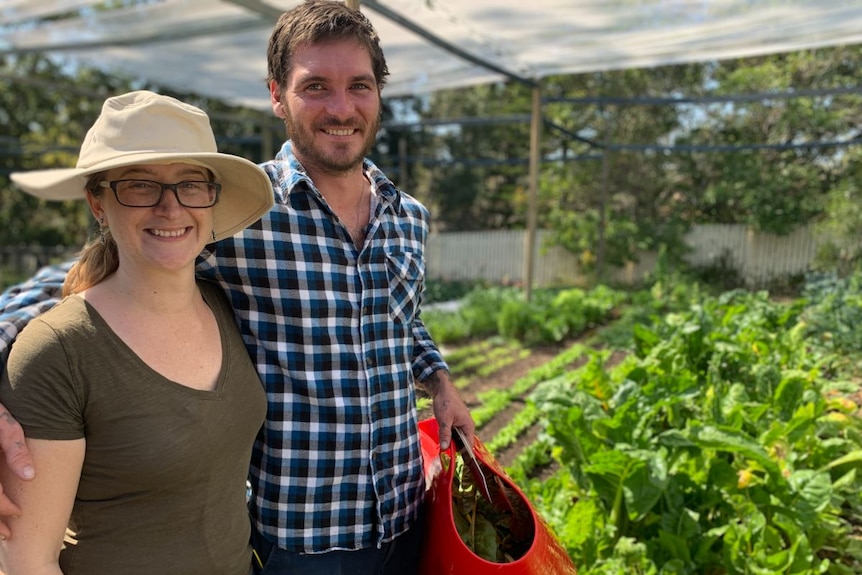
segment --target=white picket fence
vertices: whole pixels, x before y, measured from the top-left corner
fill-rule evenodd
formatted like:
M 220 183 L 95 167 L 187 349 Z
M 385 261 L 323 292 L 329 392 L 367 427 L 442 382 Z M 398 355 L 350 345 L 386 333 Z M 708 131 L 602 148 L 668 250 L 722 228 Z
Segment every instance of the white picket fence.
M 786 237 L 757 233 L 742 225 L 719 225 L 707 224 L 695 226 L 685 239 L 692 252 L 686 257 L 691 264 L 703 266 L 713 264 L 723 257 L 727 257 L 740 277 L 751 287 L 758 287 L 803 273 L 809 269 L 817 248 L 816 238 L 810 228 L 799 229 Z M 525 231 L 503 231 L 432 233 L 429 238 L 426 256 L 427 274 L 432 279 L 524 284 Z M 586 283 L 576 256 L 560 247 L 546 245 L 547 232 L 539 231 L 534 244 L 533 286 L 574 285 Z M 36 271 L 38 265 L 71 257 L 74 252 L 63 248 L 33 248 L 0 246 L 0 267 L 22 274 L 30 274 Z M 640 281 L 655 268 L 656 254 L 644 252 L 638 261 L 611 271 L 610 276 L 616 282 L 632 284 Z
M 695 226 L 685 239 L 691 250 L 686 260 L 693 265 L 708 266 L 726 258 L 748 287 L 759 287 L 804 273 L 809 269 L 817 249 L 816 238 L 810 228 L 803 228 L 785 236 L 757 233 L 743 225 L 706 224 Z M 426 266 L 428 278 L 442 280 L 482 280 L 494 283 L 524 283 L 525 231 L 480 231 L 431 234 L 428 241 Z M 562 285 L 576 285 L 585 281 L 576 255 L 557 246 L 548 246 L 546 242 L 549 232 L 538 231 L 534 249 L 533 280 L 535 286 Z M 615 268 L 608 273 L 614 281 L 631 284 L 641 280 L 655 269 L 656 253 L 642 253 L 639 259 L 623 268 Z

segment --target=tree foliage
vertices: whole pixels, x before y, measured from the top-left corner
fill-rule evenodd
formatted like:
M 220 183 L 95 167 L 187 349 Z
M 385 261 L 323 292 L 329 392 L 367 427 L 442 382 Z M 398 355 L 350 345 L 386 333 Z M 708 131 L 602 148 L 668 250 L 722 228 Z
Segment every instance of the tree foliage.
M 545 78 L 541 81 L 543 104 L 542 164 L 539 201 L 539 226 L 555 230 L 555 241 L 580 255 L 584 265 L 602 258 L 608 264 L 619 264 L 637 257 L 637 252 L 664 246 L 672 257 L 683 254 L 683 233 L 694 223 L 746 224 L 758 231 L 786 234 L 801 226 L 843 216 L 833 208 L 835 190 L 847 188 L 852 165 L 845 157 L 856 152 L 861 92 L 856 85 L 862 59 L 860 46 L 847 46 L 736 60 Z M 442 230 L 465 230 L 525 227 L 527 214 L 529 127 L 524 119 L 530 112 L 530 87 L 510 82 L 441 92 L 419 102 L 415 115 L 434 124 L 425 128 L 430 137 L 412 152 L 410 188 L 432 207 Z M 466 117 L 487 121 L 440 127 L 440 120 Z
M 222 102 L 191 93 L 180 94 L 133 79 L 94 69 L 68 66 L 39 55 L 28 55 L 15 58 L 0 59 L 0 76 L 4 81 L 4 89 L 0 91 L 0 123 L 5 127 L 0 142 L 0 245 L 82 246 L 94 226 L 85 202 L 78 201 L 55 202 L 37 199 L 13 187 L 10 178 L 12 172 L 75 166 L 83 137 L 97 117 L 106 98 L 134 89 L 150 89 L 174 96 L 208 111 L 221 150 L 261 161 L 261 113 L 229 106 Z
M 0 121 L 5 129 L 0 151 L 0 245 L 13 245 L 33 243 L 47 245 L 82 243 L 87 233 L 87 213 L 81 202 L 45 202 L 24 194 L 10 186 L 9 174 L 14 171 L 73 166 L 80 143 L 87 128 L 97 114 L 101 103 L 98 94 L 108 92 L 118 80 L 89 71 L 80 73 L 74 82 L 56 83 L 57 79 L 66 76 L 59 65 L 42 57 L 32 55 L 0 62 L 0 71 L 6 85 L 0 93 Z
M 834 237 L 849 237 L 858 226 L 854 206 L 859 194 L 855 183 L 860 167 L 858 144 L 862 90 L 855 85 L 862 66 L 862 47 L 846 46 L 735 60 L 543 78 L 541 82 L 543 124 L 538 205 L 539 226 L 554 231 L 554 241 L 578 254 L 583 264 L 623 264 L 645 250 L 662 250 L 672 258 L 684 253 L 683 233 L 694 223 L 747 224 L 755 230 L 783 234 L 813 222 L 830 228 Z M 530 200 L 528 172 L 532 87 L 512 82 L 443 91 L 427 96 L 384 100 L 383 127 L 372 157 L 404 190 L 422 199 L 432 210 L 436 229 L 452 231 L 525 228 Z M 0 92 L 0 121 L 6 126 L 0 142 L 0 242 L 81 245 L 92 223 L 83 203 L 45 203 L 10 188 L 10 171 L 74 165 L 79 144 L 106 97 L 133 88 L 159 88 L 101 71 L 74 68 L 34 55 L 0 60 L 0 73 L 8 87 Z M 209 111 L 221 150 L 261 161 L 267 159 L 283 139 L 283 127 L 268 113 L 237 108 L 195 93 L 178 94 L 163 90 Z

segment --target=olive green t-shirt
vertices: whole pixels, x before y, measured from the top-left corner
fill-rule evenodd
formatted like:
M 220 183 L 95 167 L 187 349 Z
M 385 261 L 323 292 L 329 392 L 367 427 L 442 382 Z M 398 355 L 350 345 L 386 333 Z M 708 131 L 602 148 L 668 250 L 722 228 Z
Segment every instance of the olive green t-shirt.
M 0 399 L 20 422 L 29 438 L 60 440 L 86 439 L 86 449 L 81 478 L 69 525 L 70 539 L 61 553 L 60 564 L 65 575 L 249 575 L 251 561 L 249 542 L 250 524 L 246 503 L 246 482 L 253 441 L 266 415 L 266 400 L 263 387 L 246 350 L 227 299 L 216 285 L 198 282 L 205 299 L 219 322 L 223 362 L 215 391 L 196 390 L 170 381 L 151 369 L 119 339 L 95 310 L 80 297 L 70 296 L 22 330 L 10 353 L 7 369 L 0 383 Z

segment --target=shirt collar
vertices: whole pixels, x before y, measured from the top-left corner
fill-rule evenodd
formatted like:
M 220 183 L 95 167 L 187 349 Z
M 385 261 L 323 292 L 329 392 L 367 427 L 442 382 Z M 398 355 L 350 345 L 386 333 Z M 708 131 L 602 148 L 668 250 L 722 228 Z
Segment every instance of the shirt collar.
M 287 139 L 275 157 L 275 163 L 288 167 L 284 173 L 284 185 L 282 189 L 287 195 L 303 190 L 309 190 L 319 194 L 312 181 L 307 174 L 305 169 L 293 153 L 291 141 Z M 392 203 L 396 210 L 400 208 L 401 192 L 387 176 L 372 162 L 367 157 L 363 161 L 363 171 L 368 180 L 372 183 L 374 190 L 378 197 L 379 201 Z

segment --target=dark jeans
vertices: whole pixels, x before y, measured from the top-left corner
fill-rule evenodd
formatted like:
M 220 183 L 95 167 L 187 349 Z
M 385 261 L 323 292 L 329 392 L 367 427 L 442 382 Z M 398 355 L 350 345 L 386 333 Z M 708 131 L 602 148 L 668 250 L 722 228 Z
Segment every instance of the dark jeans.
M 252 527 L 252 544 L 264 565 L 263 569 L 255 568 L 256 575 L 410 575 L 417 573 L 422 539 L 422 523 L 420 519 L 410 530 L 380 548 L 371 548 L 353 551 L 334 551 L 318 554 L 304 554 L 286 551 L 275 546 Z

